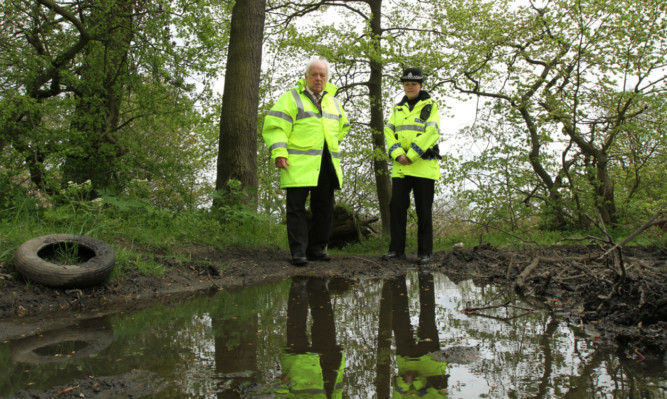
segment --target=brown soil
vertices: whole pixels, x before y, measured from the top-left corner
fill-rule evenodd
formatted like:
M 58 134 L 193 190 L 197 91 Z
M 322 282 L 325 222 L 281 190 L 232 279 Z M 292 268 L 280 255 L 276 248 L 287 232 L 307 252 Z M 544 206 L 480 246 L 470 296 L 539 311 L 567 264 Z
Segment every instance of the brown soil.
M 667 249 L 654 247 L 625 247 L 621 253 L 616 251 L 606 256 L 601 248 L 592 246 L 556 246 L 517 250 L 501 250 L 485 245 L 471 249 L 458 249 L 434 254 L 432 264 L 420 268 L 442 272 L 454 281 L 470 279 L 479 284 L 495 283 L 508 286 L 508 292 L 530 298 L 531 303 L 559 314 L 571 323 L 596 332 L 594 336 L 600 343 L 614 345 L 627 356 L 663 359 L 667 348 Z M 179 258 L 156 254 L 154 259 L 167 266 L 167 273 L 161 278 L 141 275 L 137 272 L 126 273 L 120 278 L 92 288 L 64 290 L 26 284 L 10 265 L 0 266 L 0 341 L 31 335 L 38 331 L 71 324 L 72 320 L 111 311 L 139 309 L 158 302 L 177 301 L 209 291 L 257 284 L 289 278 L 296 275 L 341 277 L 350 279 L 387 278 L 416 269 L 414 255 L 404 262 L 383 262 L 376 256 L 333 255 L 331 262 L 311 262 L 306 268 L 289 265 L 287 252 L 274 250 L 236 249 L 222 252 L 204 248 L 188 247 L 178 249 Z M 60 391 L 54 387 L 53 392 L 30 393 L 32 398 L 51 397 Z M 478 309 L 461 309 L 472 313 Z

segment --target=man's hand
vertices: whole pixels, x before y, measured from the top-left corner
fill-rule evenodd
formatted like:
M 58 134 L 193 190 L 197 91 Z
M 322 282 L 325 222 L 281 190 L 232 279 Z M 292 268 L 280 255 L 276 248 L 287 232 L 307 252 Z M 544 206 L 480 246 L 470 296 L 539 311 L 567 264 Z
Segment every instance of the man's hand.
M 275 161 L 275 164 L 277 168 L 286 170 L 289 165 L 289 162 L 287 158 L 283 157 L 277 157 Z
M 405 155 L 401 155 L 395 159 L 403 165 L 407 165 L 411 164 L 411 162 L 409 158 Z

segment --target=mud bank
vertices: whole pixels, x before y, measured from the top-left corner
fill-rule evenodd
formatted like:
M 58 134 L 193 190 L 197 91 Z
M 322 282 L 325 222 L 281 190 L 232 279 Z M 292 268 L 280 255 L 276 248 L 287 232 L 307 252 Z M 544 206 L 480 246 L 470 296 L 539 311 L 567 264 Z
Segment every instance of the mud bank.
M 540 247 L 523 250 L 500 250 L 487 245 L 470 249 L 458 249 L 434 254 L 432 264 L 419 268 L 445 273 L 452 281 L 471 280 L 476 283 L 505 285 L 509 296 L 529 297 L 531 302 L 568 320 L 571 325 L 579 326 L 602 345 L 612 345 L 626 357 L 644 361 L 664 362 L 667 339 L 667 252 L 664 248 L 646 247 L 626 247 L 619 257 L 604 256 L 604 249 L 591 246 L 562 246 Z M 109 312 L 136 310 L 160 302 L 175 302 L 210 292 L 286 279 L 295 276 L 341 277 L 358 281 L 366 279 L 387 279 L 416 269 L 414 253 L 404 262 L 383 262 L 376 256 L 334 255 L 330 262 L 311 262 L 306 268 L 289 265 L 287 252 L 271 250 L 232 250 L 223 252 L 194 247 L 180 248 L 178 257 L 155 254 L 149 255 L 166 267 L 166 273 L 159 278 L 130 273 L 99 286 L 83 289 L 55 289 L 26 283 L 8 264 L 0 269 L 0 341 L 28 336 L 53 328 Z M 83 381 L 70 391 L 63 391 L 73 386 L 54 388 L 48 392 L 21 391 L 16 398 L 79 397 L 102 397 L 101 393 L 111 394 L 126 385 L 140 391 L 146 388 L 144 381 L 151 381 L 136 374 L 123 378 L 106 379 L 102 377 Z M 498 304 L 471 304 L 461 312 L 477 312 L 481 307 L 504 306 Z

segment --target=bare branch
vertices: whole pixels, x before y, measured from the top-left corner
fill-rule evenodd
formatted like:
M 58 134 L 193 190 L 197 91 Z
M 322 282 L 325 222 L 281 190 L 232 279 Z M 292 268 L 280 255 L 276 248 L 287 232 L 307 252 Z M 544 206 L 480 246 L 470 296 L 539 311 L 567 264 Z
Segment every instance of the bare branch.
M 601 257 L 602 258 L 606 256 L 617 248 L 621 247 L 633 239 L 642 232 L 648 228 L 654 225 L 663 225 L 667 223 L 667 219 L 662 218 L 665 212 L 660 211 L 636 230 L 620 242 L 615 245 L 604 253 Z

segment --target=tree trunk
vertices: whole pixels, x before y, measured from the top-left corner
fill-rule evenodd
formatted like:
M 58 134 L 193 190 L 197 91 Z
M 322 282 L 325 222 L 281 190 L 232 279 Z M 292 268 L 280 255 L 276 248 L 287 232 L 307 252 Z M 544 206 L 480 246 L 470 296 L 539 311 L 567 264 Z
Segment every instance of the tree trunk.
M 259 370 L 257 357 L 259 346 L 259 317 L 255 312 L 245 311 L 242 317 L 235 317 L 231 318 L 220 307 L 211 318 L 211 330 L 213 337 L 214 350 L 215 370 L 220 375 L 230 376 L 225 382 L 224 386 L 219 387 L 216 398 L 222 399 L 239 397 L 235 390 L 240 386 L 252 384 L 254 372 Z
M 592 160 L 592 165 L 585 168 L 590 184 L 593 186 L 595 206 L 605 224 L 609 226 L 615 226 L 618 222 L 615 205 L 614 188 L 614 184 L 609 175 L 608 166 L 609 159 L 604 145 L 599 148 L 595 147 L 592 141 L 587 141 L 578 133 L 573 124 L 568 121 L 563 123 L 565 131 L 588 159 Z M 607 138 L 609 146 L 613 140 L 613 136 Z
M 220 128 L 219 150 L 217 164 L 216 190 L 229 192 L 228 184 L 230 180 L 238 180 L 244 193 L 242 201 L 255 209 L 257 205 L 257 112 L 259 100 L 259 83 L 260 77 L 266 0 L 246 0 L 235 2 L 232 13 L 231 28 Z M 225 202 L 221 199 L 214 201 L 214 206 L 220 206 Z
M 382 84 L 382 65 L 379 60 L 371 58 L 370 62 L 369 93 L 371 110 L 370 111 L 370 126 L 372 130 L 373 153 L 382 155 L 373 158 L 373 164 L 383 235 L 389 234 L 390 221 L 389 210 L 389 205 L 391 197 L 391 182 L 387 162 L 386 147 L 384 135 L 383 107 Z M 381 54 L 381 38 L 382 34 L 381 21 L 381 12 L 382 0 L 373 0 L 368 2 L 371 8 L 371 17 L 370 24 L 374 42 L 376 49 L 375 54 Z
M 566 220 L 561 196 L 559 192 L 560 185 L 556 184 L 549 174 L 543 166 L 540 158 L 541 144 L 540 138 L 532 116 L 527 107 L 517 107 L 528 129 L 531 149 L 528 158 L 533 170 L 547 188 L 549 199 L 548 203 L 546 204 L 550 214 L 553 216 L 554 220 L 551 224 L 555 229 L 564 229 L 566 225 Z
M 596 169 L 596 177 L 595 188 L 596 194 L 595 198 L 598 211 L 604 223 L 608 226 L 616 226 L 618 222 L 615 205 L 614 190 L 614 185 L 608 173 L 608 156 L 602 151 L 600 151 L 595 159 Z

